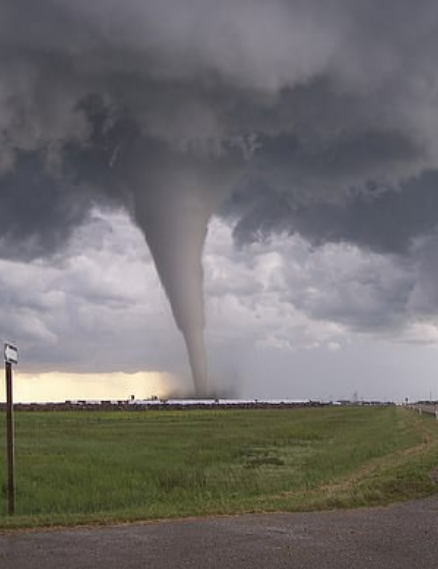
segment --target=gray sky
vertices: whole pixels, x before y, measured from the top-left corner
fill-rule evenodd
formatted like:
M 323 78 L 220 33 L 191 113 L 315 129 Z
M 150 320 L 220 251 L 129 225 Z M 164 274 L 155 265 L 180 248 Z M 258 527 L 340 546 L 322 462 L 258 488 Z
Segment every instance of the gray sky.
M 98 373 L 156 371 L 174 375 L 176 384 L 190 389 L 190 375 L 185 348 L 176 324 L 189 338 L 204 327 L 213 385 L 234 395 L 260 397 L 314 397 L 417 398 L 438 397 L 435 367 L 438 362 L 438 144 L 438 75 L 435 62 L 438 49 L 438 7 L 435 2 L 387 1 L 338 0 L 328 3 L 294 1 L 126 0 L 40 0 L 0 0 L 0 336 L 19 344 L 24 372 Z M 205 309 L 202 304 L 202 272 L 198 258 L 208 223 L 208 234 L 203 256 Z

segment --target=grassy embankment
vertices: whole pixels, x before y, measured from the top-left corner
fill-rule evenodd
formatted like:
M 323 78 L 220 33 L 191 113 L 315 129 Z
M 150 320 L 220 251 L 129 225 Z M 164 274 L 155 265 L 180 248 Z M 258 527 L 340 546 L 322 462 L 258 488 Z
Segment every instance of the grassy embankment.
M 394 407 L 382 408 L 357 407 L 284 410 L 225 410 L 112 413 L 87 412 L 35 413 L 16 413 L 16 460 L 17 492 L 16 515 L 10 519 L 6 514 L 6 484 L 5 459 L 0 459 L 0 528 L 123 521 L 225 513 L 310 510 L 383 504 L 426 495 L 438 491 L 430 472 L 438 467 L 438 422 L 432 418 Z M 0 446 L 5 449 L 5 415 L 0 413 Z

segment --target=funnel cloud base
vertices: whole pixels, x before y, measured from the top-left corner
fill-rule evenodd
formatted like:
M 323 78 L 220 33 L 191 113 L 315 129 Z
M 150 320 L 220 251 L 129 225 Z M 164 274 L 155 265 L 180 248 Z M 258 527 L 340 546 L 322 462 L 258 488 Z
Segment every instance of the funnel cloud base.
M 186 332 L 184 335 L 191 368 L 195 391 L 195 396 L 198 398 L 203 398 L 208 396 L 210 392 L 210 388 L 208 378 L 208 373 L 207 358 L 203 335 L 203 331 L 199 331 L 188 334 Z

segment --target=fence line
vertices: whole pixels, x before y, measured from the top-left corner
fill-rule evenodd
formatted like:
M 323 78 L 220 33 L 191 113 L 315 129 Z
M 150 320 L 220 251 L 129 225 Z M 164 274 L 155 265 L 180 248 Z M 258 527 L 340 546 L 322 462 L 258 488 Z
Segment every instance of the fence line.
M 438 421 L 438 405 L 426 404 L 412 404 L 407 407 L 421 414 L 423 413 L 428 414 L 434 415 Z

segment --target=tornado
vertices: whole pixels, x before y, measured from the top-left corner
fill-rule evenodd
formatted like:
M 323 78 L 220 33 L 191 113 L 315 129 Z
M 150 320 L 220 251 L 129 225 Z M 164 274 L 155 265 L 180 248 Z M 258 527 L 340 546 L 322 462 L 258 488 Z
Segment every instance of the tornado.
M 208 228 L 208 222 L 220 203 L 228 193 L 230 185 L 228 174 L 224 177 L 224 172 L 230 172 L 229 167 L 220 173 L 214 168 L 213 172 L 209 167 L 209 161 L 193 168 L 184 164 L 171 163 L 159 164 L 156 169 L 149 161 L 147 167 L 138 170 L 131 189 L 133 198 L 133 218 L 142 231 L 152 255 L 161 282 L 169 301 L 175 322 L 183 336 L 187 350 L 196 398 L 208 397 L 212 390 L 209 384 L 207 357 L 204 336 L 205 319 L 204 304 L 202 255 Z M 214 191 L 206 191 L 208 185 L 213 186 Z
M 206 237 L 209 214 L 198 200 L 196 194 L 182 190 L 170 202 L 166 199 L 166 195 L 152 196 L 148 193 L 136 194 L 135 218 L 143 232 L 155 263 L 158 274 L 170 304 L 175 321 L 185 340 L 192 372 L 196 396 L 202 397 L 208 394 L 208 376 L 206 351 L 203 337 L 205 324 L 203 286 L 202 253 Z

